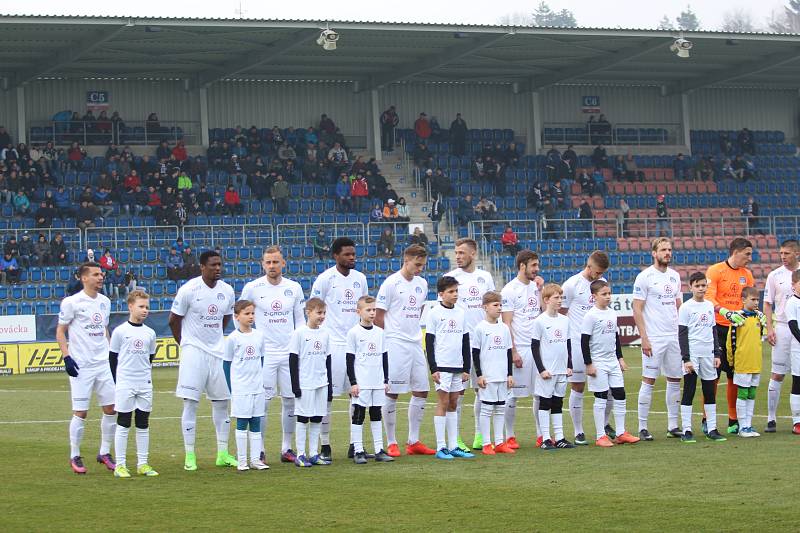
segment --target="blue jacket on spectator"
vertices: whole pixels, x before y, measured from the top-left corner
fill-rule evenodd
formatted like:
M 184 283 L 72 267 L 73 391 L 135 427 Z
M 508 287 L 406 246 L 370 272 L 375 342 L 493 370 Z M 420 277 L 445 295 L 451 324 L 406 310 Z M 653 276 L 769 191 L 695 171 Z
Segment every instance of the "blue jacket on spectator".
M 4 271 L 10 269 L 19 269 L 18 264 L 16 258 L 12 257 L 9 261 L 4 257 L 0 256 L 0 270 Z
M 336 185 L 335 192 L 337 198 L 349 198 L 351 195 L 351 188 L 348 183 L 340 181 Z
M 182 257 L 178 254 L 169 254 L 166 260 L 166 268 L 183 268 L 184 264 Z
M 71 201 L 69 195 L 66 190 L 64 191 L 60 191 L 56 190 L 53 195 L 56 208 L 67 208 L 71 207 Z

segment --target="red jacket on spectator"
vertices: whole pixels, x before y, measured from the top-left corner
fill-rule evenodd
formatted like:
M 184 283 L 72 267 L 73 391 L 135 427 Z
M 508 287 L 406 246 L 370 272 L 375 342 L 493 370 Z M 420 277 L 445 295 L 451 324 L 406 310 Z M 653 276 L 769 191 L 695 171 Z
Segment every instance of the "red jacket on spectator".
M 134 189 L 136 187 L 141 185 L 141 181 L 139 175 L 129 175 L 124 178 L 123 186 L 127 189 Z
M 416 135 L 422 139 L 427 139 L 431 136 L 432 130 L 430 124 L 427 118 L 419 117 L 415 122 L 414 126 Z
M 501 235 L 501 243 L 504 245 L 516 245 L 519 241 L 517 236 L 513 230 L 508 229 Z
M 82 152 L 79 147 L 72 147 L 68 149 L 68 159 L 72 161 L 81 161 L 84 157 Z
M 230 190 L 225 192 L 224 201 L 225 205 L 238 205 L 241 203 L 239 193 L 234 190 L 232 191 Z
M 172 155 L 176 160 L 180 161 L 184 161 L 188 159 L 188 155 L 185 147 L 181 141 L 172 149 Z
M 353 181 L 351 188 L 351 195 L 354 197 L 367 197 L 369 193 L 368 187 L 368 183 L 364 177 L 360 177 Z
M 160 196 L 157 191 L 149 194 L 149 200 L 147 205 L 151 207 L 159 207 L 162 205 Z
M 100 258 L 99 263 L 102 269 L 107 271 L 114 270 L 118 270 L 119 266 L 118 262 L 111 256 L 104 255 Z

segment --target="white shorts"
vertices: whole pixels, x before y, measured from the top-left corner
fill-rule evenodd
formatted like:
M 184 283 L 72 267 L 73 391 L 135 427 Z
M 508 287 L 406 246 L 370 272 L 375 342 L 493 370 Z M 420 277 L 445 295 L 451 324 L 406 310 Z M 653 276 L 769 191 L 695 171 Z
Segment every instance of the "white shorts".
M 374 406 L 381 407 L 385 404 L 386 394 L 384 389 L 360 389 L 358 397 L 351 397 L 351 404 L 356 405 L 360 405 L 364 407 L 372 407 Z
M 231 396 L 223 370 L 222 359 L 193 346 L 181 347 L 181 355 L 176 396 L 181 398 L 199 401 L 203 392 L 209 400 L 229 400 Z
M 683 376 L 682 361 L 677 335 L 674 337 L 659 337 L 650 339 L 652 350 L 652 355 L 648 357 L 642 353 L 642 377 L 646 378 L 655 379 L 661 375 L 666 377 L 679 379 Z
M 790 373 L 794 374 L 793 368 L 793 358 L 791 355 L 792 335 L 787 323 L 778 323 L 775 325 L 776 343 L 771 352 L 771 372 L 775 374 L 785 375 Z
M 508 386 L 506 381 L 499 382 L 491 382 L 487 383 L 485 388 L 481 389 L 480 387 L 478 390 L 478 399 L 482 402 L 493 404 L 507 401 L 510 396 Z
M 689 357 L 694 367 L 695 372 L 701 380 L 717 380 L 717 371 L 714 365 L 715 358 L 712 356 L 710 357 Z M 686 375 L 685 370 L 683 375 Z
M 101 365 L 91 367 L 87 366 L 79 369 L 79 373 L 78 377 L 69 377 L 71 391 L 72 407 L 72 411 L 88 411 L 92 392 L 94 391 L 97 397 L 98 405 L 103 406 L 113 405 L 115 398 L 115 386 L 109 364 L 99 364 Z
M 135 410 L 146 412 L 152 412 L 153 394 L 153 390 L 150 384 L 145 386 L 118 386 L 115 390 L 115 411 L 123 413 L 129 413 Z
M 465 391 L 465 386 L 462 380 L 462 372 L 455 372 L 457 373 L 440 371 L 439 374 L 440 379 L 438 384 L 434 384 L 437 391 L 442 391 L 450 393 Z
M 595 377 L 587 375 L 588 387 L 591 392 L 602 392 L 607 391 L 612 388 L 620 388 L 624 387 L 624 382 L 623 373 L 617 361 L 609 362 L 594 363 L 597 372 Z
M 517 347 L 517 352 L 522 360 L 522 367 L 518 368 L 512 364 L 512 373 L 514 381 L 512 392 L 513 397 L 517 398 L 528 397 L 534 394 L 534 375 L 536 371 L 530 346 Z
M 426 357 L 419 342 L 409 342 L 391 338 L 385 338 L 385 346 L 389 359 L 389 394 L 401 394 L 411 392 L 426 392 L 430 391 L 429 371 Z
M 733 382 L 736 386 L 741 387 L 757 387 L 760 382 L 760 374 L 742 373 L 734 372 Z
M 535 385 L 536 395 L 543 398 L 551 398 L 554 396 L 563 398 L 566 394 L 567 380 L 567 374 L 562 374 L 554 375 L 549 379 L 544 379 L 537 373 L 535 380 Z
M 567 377 L 567 381 L 570 383 L 585 383 L 586 379 L 585 366 L 582 354 L 581 342 L 580 338 L 570 338 L 572 367 L 573 371 L 572 375 Z
M 351 386 L 346 371 L 346 346 L 330 343 L 331 361 L 331 373 L 333 396 L 339 396 L 348 394 Z
M 296 399 L 295 406 L 295 416 L 313 417 L 324 416 L 327 414 L 327 403 L 328 385 L 312 389 L 302 389 L 301 393 L 301 397 Z
M 247 419 L 264 416 L 266 410 L 265 406 L 266 402 L 264 392 L 253 394 L 233 394 L 231 397 L 231 416 L 236 418 Z
M 271 353 L 267 353 L 264 358 L 263 371 L 263 378 L 265 397 L 268 400 L 276 396 L 280 393 L 281 396 L 287 398 L 294 398 L 291 383 L 291 377 L 289 369 L 289 357 L 285 353 L 284 355 Z

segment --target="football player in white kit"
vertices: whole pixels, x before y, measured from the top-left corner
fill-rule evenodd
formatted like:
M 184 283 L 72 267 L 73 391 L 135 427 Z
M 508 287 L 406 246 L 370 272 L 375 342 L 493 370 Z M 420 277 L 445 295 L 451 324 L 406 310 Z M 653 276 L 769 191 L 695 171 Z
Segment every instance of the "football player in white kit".
M 485 318 L 482 303 L 483 296 L 486 292 L 496 290 L 492 276 L 488 271 L 477 268 L 476 260 L 477 256 L 477 244 L 475 240 L 468 238 L 460 238 L 455 243 L 455 257 L 457 268 L 447 273 L 446 276 L 454 277 L 459 283 L 458 288 L 458 300 L 456 305 L 465 312 L 466 327 L 470 335 L 474 334 L 475 327 Z M 474 431 L 473 449 L 482 450 L 483 440 L 479 426 L 481 407 L 477 392 L 478 390 L 477 379 L 476 375 L 471 375 L 471 381 L 472 387 L 475 392 L 474 415 L 475 420 Z M 460 424 L 461 409 L 463 401 L 463 391 L 457 403 L 457 416 Z M 458 447 L 463 450 L 468 450 L 459 437 Z
M 312 287 L 311 296 L 319 298 L 326 304 L 327 317 L 321 327 L 329 333 L 329 347 L 331 355 L 331 372 L 333 396 L 339 396 L 350 393 L 350 385 L 346 371 L 346 336 L 348 331 L 358 323 L 357 302 L 360 297 L 368 294 L 367 277 L 355 269 L 356 259 L 355 241 L 347 237 L 339 237 L 331 244 L 331 254 L 336 264 L 318 276 Z M 320 440 L 321 444 L 320 457 L 326 461 L 332 461 L 332 452 L 330 444 L 330 418 L 332 401 L 327 403 L 327 414 L 322 421 Z
M 114 406 L 115 388 L 108 360 L 109 350 L 108 326 L 110 314 L 110 300 L 101 293 L 104 281 L 104 274 L 98 263 L 91 262 L 82 264 L 77 271 L 83 285 L 83 290 L 61 301 L 56 336 L 69 377 L 73 415 L 69 426 L 70 464 L 74 473 L 85 474 L 86 470 L 80 450 L 87 415 L 93 390 L 103 413 L 101 424 L 101 442 L 97 461 L 113 471 L 116 466 L 110 453 L 111 444 L 114 438 L 116 423 Z
M 602 279 L 610 264 L 608 255 L 604 252 L 599 250 L 591 253 L 583 270 L 569 278 L 562 286 L 563 293 L 562 310 L 568 317 L 572 354 L 573 374 L 567 378 L 571 388 L 569 400 L 569 410 L 573 423 L 575 438 L 573 442 L 577 445 L 588 445 L 583 426 L 583 401 L 586 382 L 585 366 L 583 361 L 580 331 L 586 312 L 594 307 L 595 299 L 590 289 L 590 285 L 593 281 Z M 611 440 L 617 437 L 608 422 L 605 430 Z M 613 406 L 612 399 L 608 398 L 606 416 L 607 423 Z
M 230 431 L 229 405 L 230 393 L 225 377 L 222 363 L 225 350 L 224 328 L 231 322 L 235 297 L 233 288 L 222 280 L 222 258 L 216 251 L 205 251 L 200 256 L 200 276 L 190 280 L 180 287 L 173 302 L 169 317 L 169 325 L 175 340 L 180 346 L 181 354 L 176 396 L 183 399 L 183 411 L 181 420 L 185 451 L 184 469 L 190 471 L 197 470 L 195 447 L 197 410 L 202 392 L 211 401 L 212 415 L 217 441 L 216 466 L 238 467 L 238 459 L 228 452 L 228 443 Z
M 515 263 L 518 271 L 517 276 L 506 284 L 501 291 L 502 301 L 502 319 L 511 331 L 512 337 L 513 385 L 506 409 L 505 420 L 506 442 L 511 449 L 519 448 L 514 429 L 517 399 L 534 396 L 534 379 L 536 372 L 531 349 L 534 321 L 541 313 L 541 301 L 540 290 L 536 282 L 540 267 L 538 255 L 530 250 L 523 250 L 516 254 Z M 534 399 L 533 413 L 537 434 L 537 441 L 541 436 L 538 426 L 538 398 Z M 537 447 L 542 443 L 537 442 Z
M 681 282 L 679 274 L 669 267 L 672 254 L 672 241 L 666 237 L 660 237 L 653 240 L 652 247 L 653 264 L 638 274 L 633 286 L 633 316 L 641 337 L 642 361 L 642 381 L 638 398 L 639 438 L 644 441 L 652 441 L 653 437 L 648 428 L 648 420 L 655 380 L 660 375 L 664 375 L 667 381 L 666 394 L 666 403 L 668 422 L 668 438 L 681 438 L 683 434 L 679 427 L 679 407 L 681 399 L 680 382 L 684 374 L 678 336 L 678 310 L 682 302 Z
M 790 356 L 792 335 L 789 329 L 785 309 L 786 303 L 793 296 L 791 274 L 798 269 L 798 255 L 800 248 L 797 240 L 791 239 L 781 243 L 779 253 L 783 264 L 768 274 L 765 285 L 763 306 L 767 324 L 767 340 L 772 347 L 771 356 L 772 360 L 771 377 L 768 388 L 768 414 L 765 432 L 771 433 L 776 431 L 776 415 L 779 403 L 781 388 L 785 376 L 791 373 L 791 360 Z
M 425 355 L 422 350 L 422 335 L 420 319 L 428 293 L 428 282 L 419 275 L 423 270 L 427 261 L 427 250 L 421 245 L 412 245 L 404 250 L 402 269 L 387 278 L 379 289 L 376 306 L 375 324 L 384 330 L 386 347 L 389 359 L 389 386 L 382 412 L 388 443 L 386 453 L 391 457 L 399 457 L 400 451 L 396 437 L 396 412 L 398 395 L 411 392 L 408 413 L 409 426 L 406 453 L 410 455 L 434 455 L 436 451 L 426 446 L 418 439 L 429 389 L 428 369 Z
M 265 414 L 261 422 L 261 434 L 266 437 L 268 407 L 271 399 L 279 393 L 282 401 L 282 439 L 280 461 L 287 463 L 294 463 L 296 457 L 292 447 L 295 425 L 295 401 L 291 383 L 288 348 L 292 333 L 298 327 L 305 324 L 303 291 L 299 283 L 282 276 L 286 263 L 279 247 L 271 246 L 264 250 L 262 257 L 262 266 L 266 275 L 245 284 L 239 300 L 250 300 L 256 307 L 255 321 L 256 329 L 264 336 L 265 342 L 263 377 L 266 401 Z M 266 457 L 262 456 L 260 460 L 265 463 Z

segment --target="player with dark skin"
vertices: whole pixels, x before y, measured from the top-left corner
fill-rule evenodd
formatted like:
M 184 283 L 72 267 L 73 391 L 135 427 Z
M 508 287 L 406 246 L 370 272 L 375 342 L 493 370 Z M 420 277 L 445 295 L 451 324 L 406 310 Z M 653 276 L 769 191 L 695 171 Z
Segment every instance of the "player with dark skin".
M 222 273 L 222 260 L 220 256 L 209 257 L 206 263 L 200 265 L 201 278 L 206 285 L 211 288 L 215 287 L 217 282 L 221 279 Z M 180 344 L 181 340 L 181 329 L 183 317 L 170 312 L 168 323 L 176 343 Z M 223 318 L 223 329 L 227 328 L 232 319 L 232 315 L 225 315 Z

